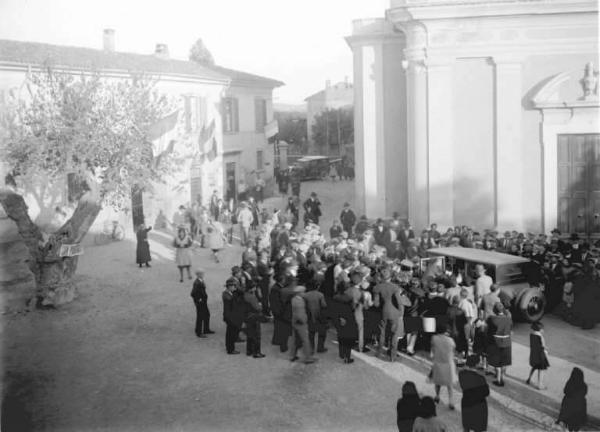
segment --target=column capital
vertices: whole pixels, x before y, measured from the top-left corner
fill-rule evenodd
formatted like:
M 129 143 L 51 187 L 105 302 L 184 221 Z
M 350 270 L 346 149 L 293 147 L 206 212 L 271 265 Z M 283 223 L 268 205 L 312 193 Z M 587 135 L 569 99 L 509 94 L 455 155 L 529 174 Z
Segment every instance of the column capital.
M 453 63 L 454 63 L 455 59 L 454 57 L 444 56 L 437 56 L 433 57 L 429 57 L 424 60 L 424 64 L 428 70 L 434 69 L 438 69 L 448 68 L 452 67 Z

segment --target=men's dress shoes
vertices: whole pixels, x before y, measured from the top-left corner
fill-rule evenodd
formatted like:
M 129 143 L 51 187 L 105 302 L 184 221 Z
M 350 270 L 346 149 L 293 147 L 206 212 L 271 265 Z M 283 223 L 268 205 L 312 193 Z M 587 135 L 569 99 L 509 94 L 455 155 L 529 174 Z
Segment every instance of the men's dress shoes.
M 206 338 L 206 335 L 202 334 L 198 334 L 197 337 L 200 338 Z
M 235 351 L 231 351 L 226 354 L 232 355 L 239 354 L 240 354 L 240 351 L 234 350 Z
M 353 363 L 354 361 L 354 359 L 352 358 L 346 358 L 345 360 L 344 358 L 344 363 L 349 364 Z
M 215 332 L 211 330 L 207 330 L 209 331 L 205 331 L 204 334 L 215 334 Z
M 316 358 L 308 358 L 304 360 L 303 361 L 304 364 L 309 364 L 317 362 L 319 360 Z
M 253 357 L 254 358 L 262 358 L 266 357 L 265 354 L 261 353 L 256 353 L 258 354 L 254 354 Z
M 320 348 L 322 349 L 317 349 L 317 353 L 324 353 L 328 351 L 328 349 L 326 348 Z
M 297 356 L 295 356 L 289 360 L 292 362 L 293 362 L 299 359 L 299 357 Z

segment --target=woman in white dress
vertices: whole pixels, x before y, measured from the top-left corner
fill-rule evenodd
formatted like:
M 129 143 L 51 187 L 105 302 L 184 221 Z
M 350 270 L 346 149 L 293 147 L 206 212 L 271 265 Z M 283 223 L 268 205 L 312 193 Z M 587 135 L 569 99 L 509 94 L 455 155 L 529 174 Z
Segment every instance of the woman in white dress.
M 173 241 L 173 245 L 176 251 L 175 256 L 175 261 L 180 273 L 180 282 L 183 282 L 183 274 L 185 268 L 187 270 L 188 279 L 192 279 L 190 270 L 191 264 L 191 252 L 192 240 L 188 232 L 184 227 L 180 227 L 177 232 L 177 235 Z

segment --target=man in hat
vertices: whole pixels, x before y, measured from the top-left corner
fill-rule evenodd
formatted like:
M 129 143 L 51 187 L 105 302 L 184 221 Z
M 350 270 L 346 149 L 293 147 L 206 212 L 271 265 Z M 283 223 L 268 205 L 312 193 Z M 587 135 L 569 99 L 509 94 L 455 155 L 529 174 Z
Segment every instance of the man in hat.
M 307 364 L 312 363 L 318 360 L 312 356 L 308 334 L 308 317 L 306 307 L 306 303 L 303 295 L 307 289 L 301 285 L 296 285 L 293 289 L 293 295 L 290 301 L 292 314 L 293 342 L 290 359 L 292 362 L 298 360 L 299 358 L 297 354 L 300 347 L 302 348 L 303 356 L 302 362 Z
M 382 319 L 380 323 L 380 337 L 378 351 L 379 356 L 383 355 L 383 348 L 387 346 L 387 353 L 389 361 L 394 361 L 396 357 L 398 348 L 398 342 L 404 335 L 403 311 L 405 306 L 410 306 L 410 302 L 404 292 L 400 290 L 399 286 L 391 282 L 391 270 L 387 267 L 383 267 L 380 272 L 382 282 L 376 285 L 373 291 L 373 298 L 375 307 L 382 306 Z M 396 302 L 393 301 L 393 297 L 396 297 Z
M 340 215 L 340 220 L 344 231 L 348 233 L 348 236 L 352 236 L 353 228 L 356 222 L 356 217 L 355 213 L 351 210 L 349 202 L 346 202 Z
M 311 192 L 310 198 L 309 198 L 304 202 L 303 207 L 305 211 L 304 219 L 306 225 L 310 222 L 314 223 L 318 225 L 319 223 L 319 218 L 322 214 L 320 208 L 321 204 L 315 192 Z
M 225 286 L 226 288 L 222 295 L 223 307 L 223 319 L 226 324 L 225 342 L 227 354 L 240 354 L 240 352 L 235 349 L 235 344 L 244 319 L 245 306 L 242 293 L 238 290 L 239 286 L 239 281 L 234 277 L 230 277 L 226 282 Z
M 323 353 L 327 351 L 324 345 L 326 337 L 327 328 L 326 311 L 327 306 L 324 295 L 317 290 L 318 284 L 312 281 L 308 286 L 308 291 L 304 294 L 304 298 L 306 305 L 306 309 L 308 313 L 308 336 L 313 354 L 315 350 L 315 335 L 317 335 L 317 347 L 316 351 L 319 353 Z
M 244 300 L 246 304 L 246 317 L 245 317 L 247 341 L 246 348 L 246 355 L 255 358 L 262 358 L 266 356 L 261 351 L 261 323 L 264 319 L 262 315 L 262 306 L 258 299 L 256 289 L 256 285 L 252 282 L 247 285 L 244 295 Z
M 206 290 L 206 286 L 204 280 L 204 271 L 198 268 L 195 272 L 196 278 L 193 284 L 191 294 L 196 310 L 196 316 L 195 333 L 198 338 L 205 338 L 207 334 L 214 334 L 209 325 L 210 315 L 207 302 L 208 298 Z

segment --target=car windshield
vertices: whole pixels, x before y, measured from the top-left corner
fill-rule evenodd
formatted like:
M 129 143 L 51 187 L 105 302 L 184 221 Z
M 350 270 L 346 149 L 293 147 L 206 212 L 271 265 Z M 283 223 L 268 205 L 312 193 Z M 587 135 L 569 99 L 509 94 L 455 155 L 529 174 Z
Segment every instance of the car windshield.
M 524 270 L 524 264 L 514 263 L 516 264 L 507 264 L 499 266 L 484 265 L 486 270 L 486 274 L 490 276 L 494 282 L 503 285 L 522 283 L 527 282 L 527 278 Z M 476 270 L 476 265 L 479 263 L 471 262 L 466 262 L 467 273 L 472 280 L 476 280 L 478 276 Z

